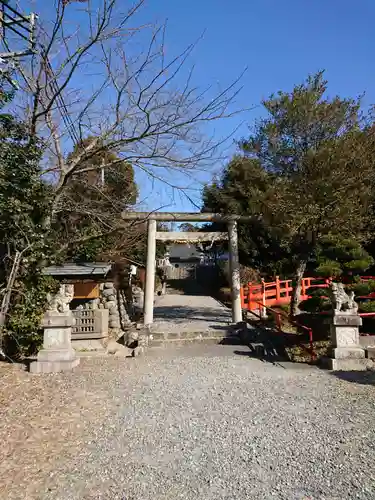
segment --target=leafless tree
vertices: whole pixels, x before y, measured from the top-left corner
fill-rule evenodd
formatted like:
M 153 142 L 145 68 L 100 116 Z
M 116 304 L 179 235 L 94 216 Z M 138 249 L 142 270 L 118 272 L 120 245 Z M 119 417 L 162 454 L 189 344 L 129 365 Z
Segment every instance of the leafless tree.
M 77 214 L 87 216 L 93 223 L 94 230 L 86 234 L 70 232 L 61 243 L 62 251 L 68 246 L 104 236 L 121 237 L 125 247 L 133 245 L 144 229 L 144 225 L 122 221 L 119 215 L 123 207 L 117 198 L 105 214 L 100 203 L 81 203 L 71 196 L 71 187 L 78 177 L 98 170 L 103 171 L 128 163 L 156 180 L 164 182 L 173 188 L 181 188 L 181 172 L 193 179 L 198 170 L 207 168 L 218 159 L 220 149 L 227 138 L 218 139 L 207 134 L 211 122 L 235 115 L 234 101 L 239 90 L 239 78 L 221 90 L 210 87 L 200 89 L 194 85 L 193 68 L 189 68 L 189 59 L 197 43 L 192 43 L 181 53 L 167 58 L 166 26 L 141 22 L 145 0 L 54 0 L 54 6 L 44 0 L 21 0 L 22 12 L 28 9 L 38 14 L 37 31 L 33 40 L 35 52 L 33 56 L 16 62 L 18 89 L 14 103 L 19 118 L 28 124 L 30 136 L 41 138 L 44 144 L 43 176 L 53 188 L 50 216 L 44 221 L 47 232 L 69 212 L 72 219 Z M 101 196 L 105 198 L 105 189 L 91 183 L 89 187 L 102 191 Z M 109 159 L 104 162 L 93 161 L 99 157 Z
M 217 155 L 224 138 L 218 140 L 203 134 L 208 122 L 233 116 L 233 102 L 239 90 L 238 79 L 215 94 L 213 88 L 198 89 L 193 84 L 193 72 L 187 68 L 186 63 L 196 44 L 189 45 L 185 51 L 170 59 L 166 58 L 165 27 L 148 24 L 137 25 L 137 20 L 145 0 L 124 1 L 116 0 L 100 0 L 98 9 L 91 2 L 56 0 L 55 18 L 51 21 L 39 19 L 36 48 L 38 53 L 32 58 L 30 66 L 19 66 L 23 79 L 23 89 L 27 104 L 27 118 L 32 135 L 37 134 L 44 138 L 49 155 L 44 174 L 54 178 L 55 194 L 52 217 L 56 217 L 61 209 L 62 196 L 70 178 L 79 171 L 97 169 L 97 165 L 88 166 L 88 160 L 101 152 L 105 148 L 116 152 L 120 161 L 126 160 L 152 177 L 180 187 L 171 180 L 174 171 L 184 172 L 188 175 L 211 164 Z M 67 156 L 66 149 L 83 141 L 88 135 L 95 138 L 76 156 Z M 116 160 L 100 166 L 104 169 L 115 164 Z

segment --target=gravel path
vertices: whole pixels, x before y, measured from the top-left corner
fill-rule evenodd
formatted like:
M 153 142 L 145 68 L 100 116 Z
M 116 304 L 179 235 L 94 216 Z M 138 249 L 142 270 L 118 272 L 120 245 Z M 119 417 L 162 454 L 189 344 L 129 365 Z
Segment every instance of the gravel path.
M 267 364 L 250 358 L 244 348 L 225 346 L 200 346 L 174 350 L 159 350 L 142 359 L 101 358 L 85 359 L 75 373 L 34 376 L 0 365 L 0 438 L 3 444 L 0 452 L 1 498 L 9 500 L 65 500 L 88 499 L 155 500 L 284 499 L 375 499 L 375 388 L 371 375 L 361 374 L 356 382 L 343 380 L 314 368 Z M 244 351 L 242 355 L 233 353 L 237 349 Z

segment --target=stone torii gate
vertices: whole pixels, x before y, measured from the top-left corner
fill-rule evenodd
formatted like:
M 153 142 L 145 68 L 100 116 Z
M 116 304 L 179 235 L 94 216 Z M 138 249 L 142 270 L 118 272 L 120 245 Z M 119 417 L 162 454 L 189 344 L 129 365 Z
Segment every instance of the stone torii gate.
M 240 273 L 238 251 L 237 222 L 249 222 L 250 216 L 227 215 L 210 213 L 152 212 L 124 212 L 122 216 L 124 220 L 148 220 L 147 253 L 146 276 L 144 307 L 144 325 L 147 326 L 153 324 L 153 310 L 155 287 L 156 249 L 156 240 L 169 241 L 167 240 L 179 241 L 207 241 L 229 239 L 229 257 L 231 281 L 232 311 L 232 319 L 233 323 L 238 323 L 242 321 L 242 314 L 240 292 Z M 170 222 L 219 222 L 227 224 L 228 234 L 215 232 L 157 232 L 157 221 Z

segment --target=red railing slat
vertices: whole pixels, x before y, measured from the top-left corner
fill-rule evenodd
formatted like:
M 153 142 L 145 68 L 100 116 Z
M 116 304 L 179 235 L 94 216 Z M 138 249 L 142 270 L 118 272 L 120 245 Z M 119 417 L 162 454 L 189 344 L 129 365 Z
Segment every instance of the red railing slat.
M 244 309 L 253 310 L 257 310 L 257 301 L 261 301 L 265 306 L 280 305 L 289 303 L 292 290 L 293 289 L 291 280 L 280 280 L 277 276 L 275 282 L 263 282 L 260 284 L 252 284 L 250 281 L 245 287 L 241 287 L 241 302 Z M 301 297 L 303 301 L 308 298 L 307 291 L 310 288 L 328 288 L 330 280 L 321 278 L 309 278 L 303 278 L 302 283 Z

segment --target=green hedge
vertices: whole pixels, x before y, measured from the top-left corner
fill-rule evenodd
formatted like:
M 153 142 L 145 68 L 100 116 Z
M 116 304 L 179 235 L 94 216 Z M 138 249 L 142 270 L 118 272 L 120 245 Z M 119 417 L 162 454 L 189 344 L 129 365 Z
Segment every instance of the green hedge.
M 362 312 L 375 312 L 375 302 L 373 299 L 372 301 L 368 301 L 360 303 L 359 306 L 359 311 Z
M 321 296 L 314 296 L 310 298 L 301 302 L 299 306 L 299 309 L 303 311 L 311 313 L 315 313 L 329 310 L 332 308 L 331 303 L 329 299 Z
M 367 282 L 360 282 L 347 286 L 348 290 L 354 291 L 355 296 L 365 296 L 370 294 L 371 293 L 375 292 L 375 280 L 370 280 Z

